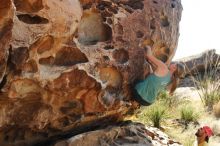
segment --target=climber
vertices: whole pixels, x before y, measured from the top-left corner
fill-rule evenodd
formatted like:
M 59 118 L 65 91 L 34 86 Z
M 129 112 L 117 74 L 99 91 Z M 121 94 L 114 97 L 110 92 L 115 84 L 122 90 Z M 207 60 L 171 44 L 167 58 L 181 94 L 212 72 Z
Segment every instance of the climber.
M 207 126 L 202 126 L 204 127 L 199 128 L 195 134 L 197 137 L 197 139 L 195 143 L 194 142 L 194 146 L 208 146 L 209 139 L 212 135 L 213 137 L 213 132 L 211 128 Z
M 145 46 L 146 51 L 145 52 L 145 57 L 148 62 L 156 67 L 155 71 L 149 75 L 143 80 L 142 80 L 135 84 L 134 91 L 134 97 L 136 101 L 143 105 L 147 106 L 153 103 L 159 92 L 166 89 L 167 88 L 170 92 L 171 96 L 172 95 L 176 88 L 180 77 L 183 75 L 184 71 L 184 65 L 180 63 L 171 63 L 168 67 L 165 63 L 153 56 L 151 49 L 151 47 L 147 46 Z

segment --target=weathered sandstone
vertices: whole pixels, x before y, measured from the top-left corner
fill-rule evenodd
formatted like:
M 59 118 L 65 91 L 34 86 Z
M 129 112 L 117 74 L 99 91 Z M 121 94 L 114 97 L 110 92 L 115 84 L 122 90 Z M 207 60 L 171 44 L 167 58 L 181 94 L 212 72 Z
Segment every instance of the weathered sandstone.
M 140 47 L 140 43 L 144 41 L 153 48 L 153 53 L 163 61 L 170 61 L 175 53 L 179 34 L 179 24 L 182 8 L 179 0 L 114 0 L 110 1 L 106 0 L 80 0 L 59 0 L 0 0 L 0 79 L 1 83 L 0 106 L 0 145 L 22 141 L 28 142 L 27 145 L 31 145 L 40 139 L 46 139 L 67 132 L 76 130 L 82 127 L 104 124 L 121 120 L 126 113 L 133 110 L 139 106 L 133 101 L 130 88 L 135 81 L 143 78 L 144 74 L 147 70 L 147 65 L 144 58 L 144 50 Z M 84 131 L 89 129 L 84 128 Z

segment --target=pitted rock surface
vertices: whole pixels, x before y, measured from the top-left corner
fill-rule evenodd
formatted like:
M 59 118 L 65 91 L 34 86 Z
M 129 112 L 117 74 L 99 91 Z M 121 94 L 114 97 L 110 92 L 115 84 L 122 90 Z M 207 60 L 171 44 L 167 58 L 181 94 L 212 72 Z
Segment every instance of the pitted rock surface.
M 79 126 L 83 127 L 89 124 L 104 120 L 106 124 L 112 122 L 122 119 L 127 112 L 138 107 L 132 98 L 132 94 L 130 88 L 136 80 L 143 79 L 144 73 L 148 71 L 147 64 L 144 58 L 144 49 L 139 45 L 143 42 L 152 47 L 154 55 L 165 62 L 170 62 L 175 52 L 178 40 L 179 32 L 179 24 L 182 8 L 180 0 L 137 0 L 133 1 L 129 0 L 79 0 L 67 0 L 63 1 L 59 0 L 1 0 L 0 5 L 0 77 L 1 84 L 0 107 L 0 141 L 3 143 L 14 143 L 18 141 L 31 141 L 40 138 L 47 138 L 60 133 L 78 129 Z

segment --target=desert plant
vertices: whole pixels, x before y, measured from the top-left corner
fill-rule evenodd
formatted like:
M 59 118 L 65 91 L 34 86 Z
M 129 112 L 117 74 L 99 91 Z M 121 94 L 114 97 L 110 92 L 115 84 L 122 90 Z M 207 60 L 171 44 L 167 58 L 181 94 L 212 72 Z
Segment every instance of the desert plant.
M 203 100 L 205 101 L 203 101 L 205 105 L 209 107 L 210 108 L 212 108 L 214 104 L 218 102 L 219 100 L 220 102 L 220 92 L 217 90 L 213 90 L 215 91 L 211 91 L 207 93 L 204 93 L 203 97 L 204 95 Z
M 168 111 L 166 106 L 164 106 L 162 102 L 156 101 L 153 105 L 145 107 L 142 107 L 140 111 L 141 111 L 137 116 L 138 121 L 140 121 L 147 124 L 151 124 L 155 127 L 160 128 L 161 126 L 161 121 L 162 123 L 165 119 L 169 118 L 168 114 L 167 110 Z
M 206 106 L 207 106 L 212 109 L 213 105 L 219 101 L 220 101 L 220 78 L 219 74 L 220 70 L 220 57 L 217 57 L 213 64 L 213 57 L 211 56 L 207 56 L 204 60 L 204 70 L 205 71 L 201 72 L 197 69 L 194 71 L 196 72 L 193 76 L 191 73 L 191 78 L 195 86 L 196 87 L 201 100 L 205 107 Z M 189 68 L 188 70 L 190 70 Z
M 199 116 L 199 114 L 195 112 L 195 110 L 190 106 L 185 106 L 187 107 L 183 107 L 180 111 L 181 116 L 181 120 L 182 120 L 187 124 L 191 122 L 194 122 L 198 120 Z
M 168 116 L 168 115 L 166 111 L 166 107 L 165 107 L 161 105 L 157 104 L 158 105 L 155 105 L 149 108 L 151 109 L 147 110 L 149 111 L 145 113 L 145 115 L 149 121 L 153 124 L 154 127 L 160 128 L 161 126 L 161 122 L 162 122 L 169 117 Z

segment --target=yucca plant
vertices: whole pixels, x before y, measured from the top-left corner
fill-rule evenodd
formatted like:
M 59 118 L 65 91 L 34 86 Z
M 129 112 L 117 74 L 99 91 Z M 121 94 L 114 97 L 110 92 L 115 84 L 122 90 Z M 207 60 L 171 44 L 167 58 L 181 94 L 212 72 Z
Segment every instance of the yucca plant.
M 204 62 L 204 70 L 202 74 L 198 69 L 195 70 L 195 74 L 190 76 L 195 86 L 196 87 L 201 100 L 205 107 L 206 106 L 210 108 L 208 109 L 212 109 L 213 104 L 218 103 L 216 102 L 220 101 L 220 57 L 214 57 L 214 55 L 213 54 L 208 56 L 203 60 Z M 214 58 L 215 58 L 215 60 L 214 62 L 213 59 Z M 189 68 L 188 70 L 190 70 Z
M 151 124 L 155 127 L 160 128 L 161 126 L 161 121 L 162 123 L 165 119 L 169 118 L 168 114 L 167 110 L 168 111 L 166 106 L 164 106 L 162 102 L 157 101 L 157 102 L 150 106 L 144 107 L 141 108 L 141 112 L 137 115 L 138 121 L 140 121 L 147 124 Z
M 186 106 L 184 107 L 180 110 L 181 120 L 182 120 L 187 124 L 191 122 L 194 122 L 198 120 L 199 116 L 199 114 L 195 112 L 195 110 L 190 106 Z
M 145 117 L 146 116 L 148 120 L 152 123 L 154 127 L 160 128 L 161 126 L 161 122 L 162 122 L 166 119 L 168 118 L 168 113 L 167 115 L 166 108 L 164 106 L 160 105 L 155 105 L 149 109 L 147 113 L 146 111 Z

